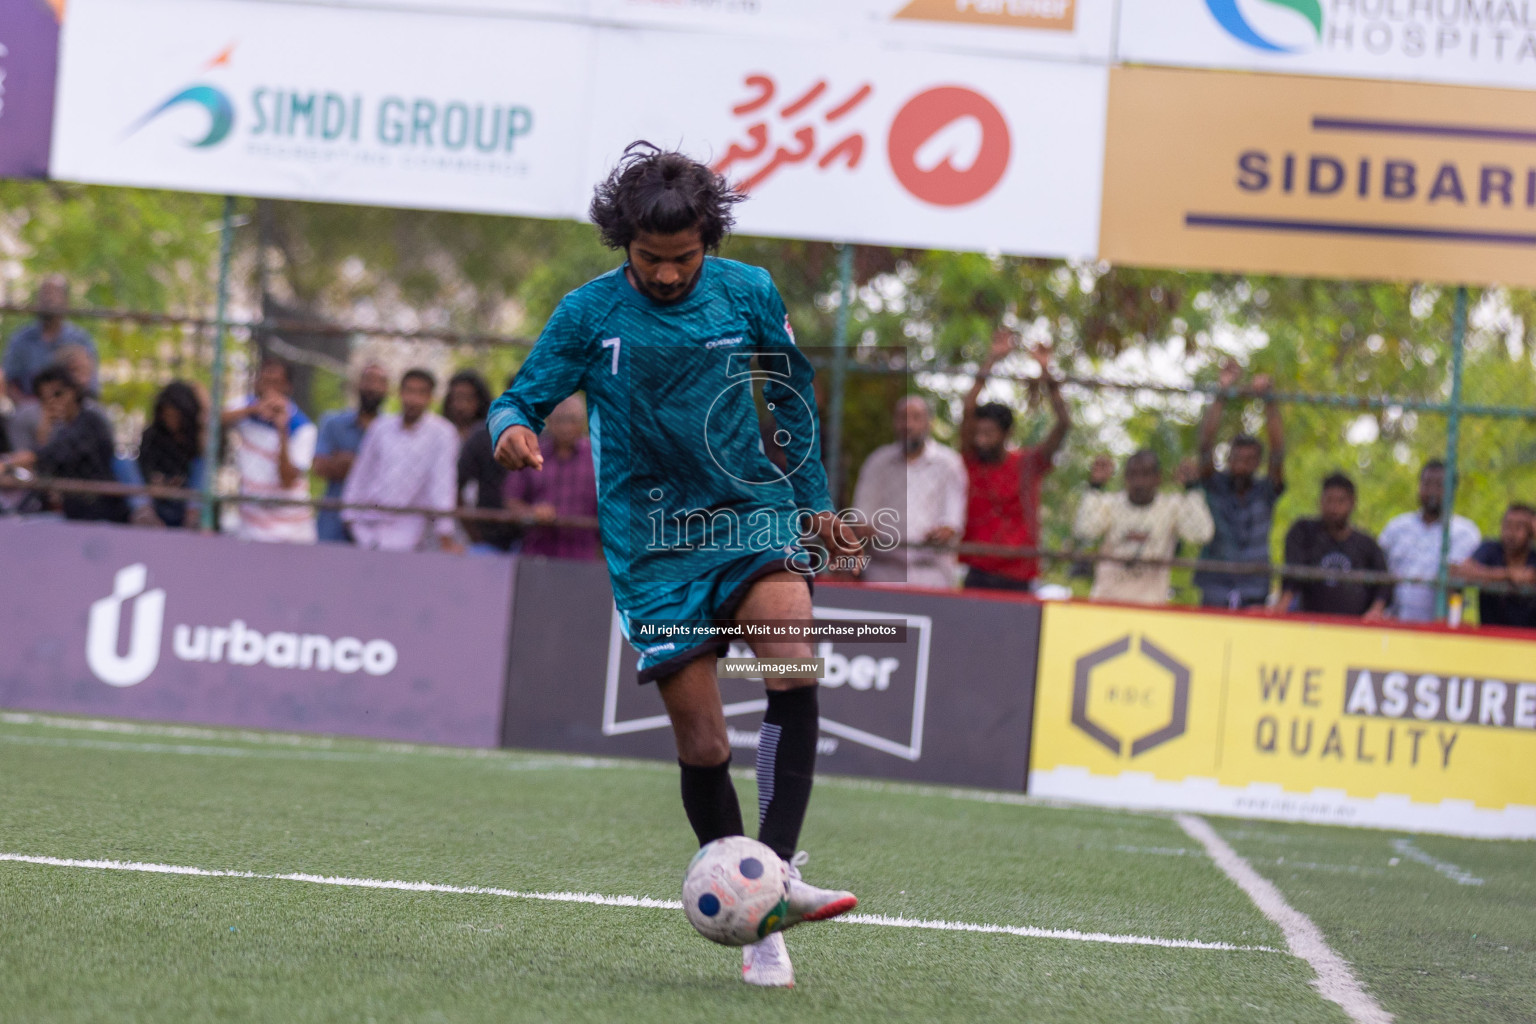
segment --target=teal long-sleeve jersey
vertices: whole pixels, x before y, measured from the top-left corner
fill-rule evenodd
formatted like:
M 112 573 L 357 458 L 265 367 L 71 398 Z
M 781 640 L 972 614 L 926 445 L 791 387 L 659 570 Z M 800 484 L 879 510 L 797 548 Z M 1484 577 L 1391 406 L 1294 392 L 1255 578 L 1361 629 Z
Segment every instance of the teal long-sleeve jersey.
M 633 288 L 621 266 L 568 294 L 558 306 L 509 389 L 492 404 L 487 424 L 494 443 L 508 427 L 519 424 L 539 433 L 553 407 L 578 390 L 585 392 L 597 478 L 601 537 L 618 604 L 623 608 L 682 584 L 708 580 L 749 556 L 798 550 L 799 513 L 831 510 L 821 452 L 812 366 L 797 347 L 782 300 L 766 270 L 710 256 L 688 298 L 662 305 Z M 785 454 L 783 470 L 766 455 L 757 401 L 766 404 L 775 445 Z

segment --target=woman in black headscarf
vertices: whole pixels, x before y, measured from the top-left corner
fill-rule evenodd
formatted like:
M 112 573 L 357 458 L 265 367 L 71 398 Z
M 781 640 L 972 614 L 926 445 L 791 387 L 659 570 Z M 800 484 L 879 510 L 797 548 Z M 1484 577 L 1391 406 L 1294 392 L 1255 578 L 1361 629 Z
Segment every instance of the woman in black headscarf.
M 166 385 L 155 398 L 152 422 L 144 429 L 137 461 L 146 484 L 182 488 L 194 488 L 200 485 L 203 465 L 204 409 L 196 391 L 188 382 L 176 380 Z M 196 526 L 196 516 L 189 516 L 187 501 L 157 498 L 152 502 L 155 515 L 168 527 Z

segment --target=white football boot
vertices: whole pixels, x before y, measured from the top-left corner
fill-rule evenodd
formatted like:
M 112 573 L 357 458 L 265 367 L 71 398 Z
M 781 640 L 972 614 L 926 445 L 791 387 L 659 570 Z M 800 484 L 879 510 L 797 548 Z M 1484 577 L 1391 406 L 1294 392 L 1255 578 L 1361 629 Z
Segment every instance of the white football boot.
M 783 927 L 787 928 L 806 921 L 820 921 L 839 916 L 857 905 L 858 900 L 851 892 L 822 889 L 805 883 L 801 877 L 800 867 L 808 861 L 807 851 L 798 851 L 789 864 L 790 879 L 788 894 L 788 909 Z
M 743 947 L 742 977 L 744 982 L 757 986 L 793 988 L 794 984 L 793 966 L 788 956 L 783 934 L 778 931 L 757 942 Z

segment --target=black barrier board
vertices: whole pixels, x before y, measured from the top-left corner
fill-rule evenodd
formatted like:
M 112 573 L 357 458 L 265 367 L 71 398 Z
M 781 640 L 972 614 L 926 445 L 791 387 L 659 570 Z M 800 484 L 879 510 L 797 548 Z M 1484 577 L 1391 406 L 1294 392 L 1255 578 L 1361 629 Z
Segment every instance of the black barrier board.
M 822 724 L 818 770 L 832 773 L 1022 790 L 1026 774 L 1041 613 L 1035 603 L 900 591 L 886 588 L 818 585 L 814 604 L 817 622 L 902 620 L 907 626 L 905 642 L 816 641 L 812 655 L 827 661 L 820 697 Z M 636 654 L 622 637 L 604 565 L 523 558 L 519 563 L 503 739 L 507 745 L 607 755 L 675 759 L 672 737 L 656 687 L 636 683 Z M 721 685 L 733 749 L 754 751 L 765 700 L 760 679 L 722 679 Z M 746 643 L 735 643 L 730 656 L 749 656 Z

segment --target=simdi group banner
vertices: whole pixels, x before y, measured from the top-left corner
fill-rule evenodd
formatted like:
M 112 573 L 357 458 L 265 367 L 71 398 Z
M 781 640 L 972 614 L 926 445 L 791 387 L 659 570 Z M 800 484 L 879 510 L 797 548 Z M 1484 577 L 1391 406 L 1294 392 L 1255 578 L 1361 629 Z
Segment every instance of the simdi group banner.
M 1172 611 L 1145 611 L 1079 604 L 1053 604 L 1045 607 L 1029 787 L 1031 794 L 1113 806 L 1191 810 L 1221 814 L 1492 837 L 1536 838 L 1536 658 L 1536 644 L 1527 641 L 1396 628 L 1321 625 Z
M 52 173 L 69 180 L 235 194 L 584 219 L 592 187 L 630 141 L 642 138 L 680 145 L 748 185 L 755 199 L 740 210 L 740 230 L 757 234 L 1065 256 L 1091 256 L 1096 242 L 1107 69 L 1101 65 L 982 55 L 922 54 L 862 42 L 828 45 L 590 25 L 561 19 L 336 8 L 223 0 L 76 0 L 65 39 Z M 662 90 L 636 84 L 636 69 L 687 68 L 684 80 Z
M 1442 281 L 1536 287 L 1536 91 L 1161 68 L 1134 67 L 1112 70 L 1099 254 L 1107 260 L 1126 264 L 1315 276 Z

